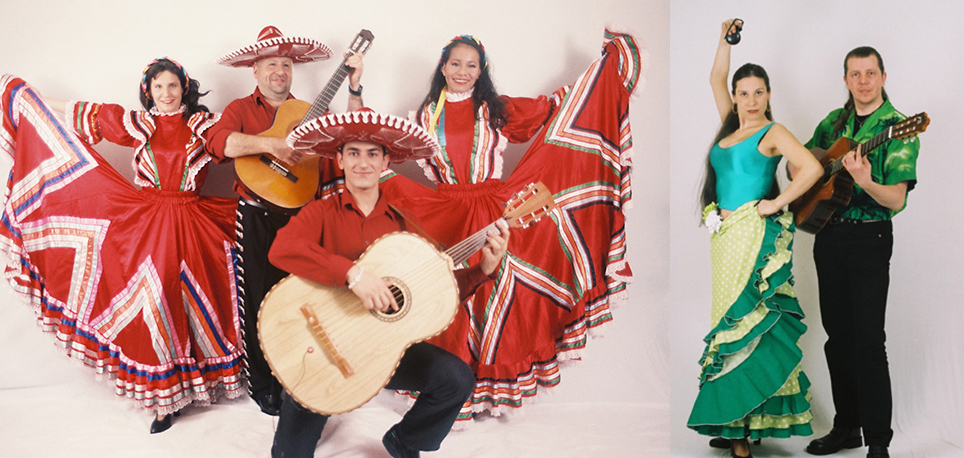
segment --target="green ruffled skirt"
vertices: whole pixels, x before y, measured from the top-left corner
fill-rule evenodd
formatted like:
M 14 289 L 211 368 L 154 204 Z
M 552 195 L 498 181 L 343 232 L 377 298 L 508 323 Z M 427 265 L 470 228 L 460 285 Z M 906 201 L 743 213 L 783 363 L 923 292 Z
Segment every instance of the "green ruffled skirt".
M 801 368 L 802 352 L 797 342 L 806 329 L 801 320 L 805 317 L 792 288 L 791 255 L 794 226 L 791 213 L 763 218 L 758 215 L 755 201 L 743 205 L 723 221 L 719 230 L 711 238 L 713 293 L 710 333 L 704 338 L 706 346 L 701 359 L 700 390 L 687 426 L 703 435 L 737 438 L 785 437 L 811 434 L 810 382 Z

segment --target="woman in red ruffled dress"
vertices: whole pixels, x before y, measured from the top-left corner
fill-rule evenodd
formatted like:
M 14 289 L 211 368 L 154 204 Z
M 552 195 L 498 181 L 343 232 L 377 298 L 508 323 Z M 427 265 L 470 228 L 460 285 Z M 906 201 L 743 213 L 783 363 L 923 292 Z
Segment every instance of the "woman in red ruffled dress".
M 415 116 L 440 142 L 443 152 L 419 162 L 428 178 L 437 184 L 435 191 L 391 172 L 382 179 L 384 193 L 417 213 L 427 232 L 448 248 L 501 216 L 503 203 L 529 183 L 543 181 L 554 195 L 559 207 L 548 217 L 526 229 L 513 230 L 513 242 L 493 286 L 482 288 L 462 306 L 451 327 L 431 341 L 469 362 L 477 376 L 476 388 L 459 419 L 469 420 L 473 411 L 488 411 L 496 415 L 536 395 L 539 387 L 555 386 L 559 381 L 558 361 L 577 358 L 592 329 L 611 320 L 610 305 L 625 298 L 625 287 L 632 274 L 625 260 L 624 208 L 630 199 L 631 144 L 628 104 L 641 72 L 640 50 L 632 36 L 607 31 L 601 57 L 571 86 L 563 87 L 547 97 L 523 98 L 499 96 L 489 75 L 488 58 L 480 41 L 468 35 L 457 36 L 444 47 L 429 93 Z M 536 138 L 510 177 L 502 177 L 502 154 L 508 142 L 521 143 Z
M 14 289 L 26 296 L 36 308 L 40 326 L 56 335 L 58 346 L 112 380 L 115 392 L 155 412 L 151 433 L 169 429 L 173 413 L 190 403 L 205 405 L 223 395 L 233 398 L 242 394 L 239 334 L 233 246 L 236 199 L 201 197 L 198 191 L 206 178 L 210 157 L 205 154 L 200 134 L 219 118 L 200 103 L 199 85 L 175 62 L 166 58 L 154 60 L 145 70 L 139 96 L 145 111 L 128 111 L 117 105 L 80 102 L 68 104 L 48 98 L 49 107 L 23 79 L 2 76 L 0 147 L 12 160 L 0 228 L 0 247 L 5 255 L 5 273 Z M 104 139 L 134 149 L 135 187 L 89 146 Z M 49 110 L 66 106 L 66 124 L 62 124 Z

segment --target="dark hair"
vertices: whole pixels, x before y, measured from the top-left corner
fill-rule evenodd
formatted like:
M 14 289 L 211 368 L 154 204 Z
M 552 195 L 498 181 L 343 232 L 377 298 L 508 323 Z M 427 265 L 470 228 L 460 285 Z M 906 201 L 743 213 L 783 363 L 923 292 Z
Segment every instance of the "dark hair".
M 383 155 L 390 154 L 389 150 L 387 149 L 385 145 L 379 142 L 372 140 L 367 140 L 353 139 L 343 143 L 337 147 L 336 154 L 344 154 L 344 146 L 348 143 L 357 141 L 361 142 L 365 142 L 374 144 L 379 147 Z
M 848 62 L 850 58 L 864 58 L 872 56 L 876 57 L 881 74 L 885 72 L 884 64 L 881 56 L 877 50 L 869 46 L 861 46 L 850 51 L 846 56 L 844 62 L 844 70 L 845 78 L 849 71 Z M 848 92 L 848 99 L 839 117 L 834 122 L 832 131 L 834 137 L 840 137 L 851 114 L 855 112 L 855 104 L 853 94 Z M 882 97 L 885 102 L 889 98 L 885 89 L 882 88 Z
M 714 202 L 719 202 L 716 190 L 716 174 L 710 161 L 709 151 L 706 158 L 704 176 L 700 201 L 700 210 Z M 747 63 L 742 66 L 734 73 L 731 83 L 731 93 L 735 95 L 737 82 L 745 78 L 756 77 L 763 79 L 768 94 L 770 90 L 770 81 L 765 69 L 757 64 Z M 736 104 L 734 103 L 733 108 L 724 120 L 710 147 L 710 151 L 723 139 L 739 129 L 740 123 L 739 117 L 735 110 Z M 771 199 L 777 196 L 780 192 L 775 175 L 772 187 L 766 198 Z M 769 102 L 764 115 L 769 120 L 773 120 Z
M 204 105 L 200 104 L 200 98 L 209 93 L 209 91 L 202 93 L 199 90 L 200 84 L 196 79 L 188 78 L 186 73 L 180 65 L 166 58 L 160 58 L 151 63 L 145 71 L 139 96 L 140 101 L 143 107 L 148 110 L 152 108 L 155 104 L 150 94 L 150 84 L 161 72 L 168 71 L 177 76 L 183 89 L 182 96 L 182 103 L 186 105 L 186 109 L 183 115 L 186 119 L 198 112 L 209 112 L 210 110 Z
M 429 92 L 421 104 L 418 111 L 419 124 L 421 124 L 421 114 L 425 108 L 438 100 L 442 90 L 446 85 L 445 77 L 442 73 L 443 66 L 448 62 L 452 49 L 460 44 L 470 46 L 477 51 L 480 57 L 480 74 L 475 86 L 472 97 L 476 115 L 483 102 L 487 105 L 490 126 L 494 129 L 500 129 L 506 125 L 506 113 L 505 106 L 496 90 L 489 71 L 486 54 L 480 43 L 466 35 L 455 38 L 443 48 L 440 60 L 434 72 Z

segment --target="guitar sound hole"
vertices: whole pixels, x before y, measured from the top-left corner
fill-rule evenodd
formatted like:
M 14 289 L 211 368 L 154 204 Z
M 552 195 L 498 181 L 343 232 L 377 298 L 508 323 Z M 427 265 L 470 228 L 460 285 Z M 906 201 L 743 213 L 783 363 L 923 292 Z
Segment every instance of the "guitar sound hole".
M 389 287 L 395 301 L 398 306 L 398 310 L 394 310 L 390 309 L 384 312 L 373 310 L 370 312 L 378 318 L 384 321 L 395 321 L 399 320 L 407 314 L 410 309 L 409 304 L 410 293 L 404 284 L 400 282 L 397 278 L 389 277 L 383 277 L 392 283 Z

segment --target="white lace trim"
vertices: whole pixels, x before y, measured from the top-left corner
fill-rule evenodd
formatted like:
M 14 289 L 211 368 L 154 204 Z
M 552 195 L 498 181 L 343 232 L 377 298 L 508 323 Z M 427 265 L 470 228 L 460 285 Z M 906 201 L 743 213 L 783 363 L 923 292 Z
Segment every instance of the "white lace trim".
M 177 111 L 169 112 L 162 112 L 158 109 L 156 105 L 151 108 L 148 112 L 153 116 L 170 116 L 179 115 L 183 113 L 186 109 L 186 105 L 182 103 Z
M 446 102 L 458 102 L 469 99 L 473 95 L 474 91 L 474 87 L 469 90 L 461 93 L 455 93 L 446 91 Z

